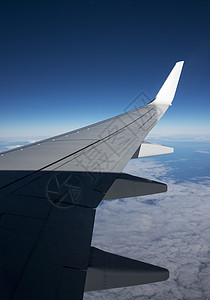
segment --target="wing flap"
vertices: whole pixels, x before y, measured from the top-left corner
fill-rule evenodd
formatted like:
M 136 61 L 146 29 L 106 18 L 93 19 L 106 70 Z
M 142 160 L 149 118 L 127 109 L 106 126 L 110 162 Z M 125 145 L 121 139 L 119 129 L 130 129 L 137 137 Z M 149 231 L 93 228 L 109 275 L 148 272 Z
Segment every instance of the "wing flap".
M 83 299 L 84 287 L 85 282 L 86 272 L 85 270 L 75 269 L 76 268 L 63 267 L 61 278 L 59 282 L 59 287 L 57 293 L 57 298 L 55 299 L 64 300 L 69 299 L 74 300 L 78 300 Z M 46 299 L 48 298 L 44 298 L 42 299 Z
M 70 206 L 64 209 L 52 205 L 48 215 L 43 221 L 34 217 L 30 217 L 5 214 L 2 207 L 0 219 L 0 290 L 2 299 L 56 299 L 66 299 L 71 291 L 70 299 L 82 299 L 85 281 L 86 272 L 88 265 L 91 239 L 95 214 L 95 210 L 93 209 L 75 206 Z
M 85 291 L 89 291 L 100 290 L 123 287 L 130 286 L 138 285 L 155 282 L 167 280 L 169 276 L 169 272 L 167 269 L 124 257 L 103 251 L 99 249 L 92 247 L 91 250 L 89 265 L 86 278 Z
M 30 218 L 23 216 L 14 215 L 2 214 L 0 218 L 0 258 L 1 256 L 0 265 L 0 283 L 1 299 L 10 299 L 11 295 L 17 284 L 20 278 L 22 273 L 23 267 L 26 263 L 28 257 L 38 235 L 41 228 L 43 222 L 34 218 Z

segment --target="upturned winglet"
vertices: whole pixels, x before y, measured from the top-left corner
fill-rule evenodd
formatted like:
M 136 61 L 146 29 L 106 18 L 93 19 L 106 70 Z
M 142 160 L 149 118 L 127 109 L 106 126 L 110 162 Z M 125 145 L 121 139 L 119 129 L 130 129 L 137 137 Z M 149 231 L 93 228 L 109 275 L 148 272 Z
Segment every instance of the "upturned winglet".
M 159 91 L 156 96 L 152 103 L 156 104 L 161 103 L 159 104 L 171 105 L 172 102 L 176 91 L 179 80 L 184 62 L 185 61 L 179 61 L 181 62 L 177 62 Z

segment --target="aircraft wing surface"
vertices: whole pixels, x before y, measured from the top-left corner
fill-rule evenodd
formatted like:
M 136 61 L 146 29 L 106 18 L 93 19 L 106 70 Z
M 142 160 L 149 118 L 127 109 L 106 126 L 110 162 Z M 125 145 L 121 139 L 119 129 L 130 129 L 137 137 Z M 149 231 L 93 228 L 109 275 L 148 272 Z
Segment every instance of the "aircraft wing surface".
M 123 168 L 140 148 L 146 136 L 166 111 L 173 99 L 182 68 L 184 62 L 177 62 L 160 91 L 154 100 L 148 104 L 110 119 L 70 132 L 0 154 L 0 291 L 2 299 L 82 299 L 84 291 L 140 284 L 164 280 L 168 278 L 168 270 L 126 258 L 91 247 L 91 242 L 96 208 L 102 200 L 105 200 L 164 192 L 168 188 L 165 184 L 122 173 Z

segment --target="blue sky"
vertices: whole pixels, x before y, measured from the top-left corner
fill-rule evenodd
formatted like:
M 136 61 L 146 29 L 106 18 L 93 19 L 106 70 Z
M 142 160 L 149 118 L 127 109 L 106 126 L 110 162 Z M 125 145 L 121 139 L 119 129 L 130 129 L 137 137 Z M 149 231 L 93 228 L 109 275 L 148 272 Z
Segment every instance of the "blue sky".
M 210 36 L 209 1 L 178 1 L 174 2 L 160 1 L 87 1 L 8 1 L 0 3 L 0 13 L 1 39 L 0 58 L 1 62 L 0 75 L 1 84 L 0 95 L 1 106 L 0 115 L 0 138 L 38 138 L 57 134 L 110 117 L 122 112 L 138 93 L 142 91 L 152 99 L 164 81 L 176 61 L 181 60 L 185 61 L 184 69 L 173 106 L 169 111 L 155 130 L 160 134 L 197 134 L 208 135 L 210 127 L 209 115 L 210 103 L 209 98 L 210 90 L 209 86 L 210 78 Z

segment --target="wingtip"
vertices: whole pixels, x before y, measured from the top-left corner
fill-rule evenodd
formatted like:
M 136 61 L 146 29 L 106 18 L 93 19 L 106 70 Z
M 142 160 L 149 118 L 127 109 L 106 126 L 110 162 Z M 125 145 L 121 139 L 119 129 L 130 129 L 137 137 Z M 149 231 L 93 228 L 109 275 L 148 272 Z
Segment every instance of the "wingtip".
M 172 103 L 177 87 L 181 73 L 184 62 L 185 61 L 178 61 L 175 65 L 164 83 L 156 96 L 154 101 L 152 102 L 154 103 L 158 103 L 168 105 L 172 105 Z
M 182 60 L 175 63 L 177 64 L 175 65 L 179 64 L 183 66 L 184 62 L 184 60 Z

